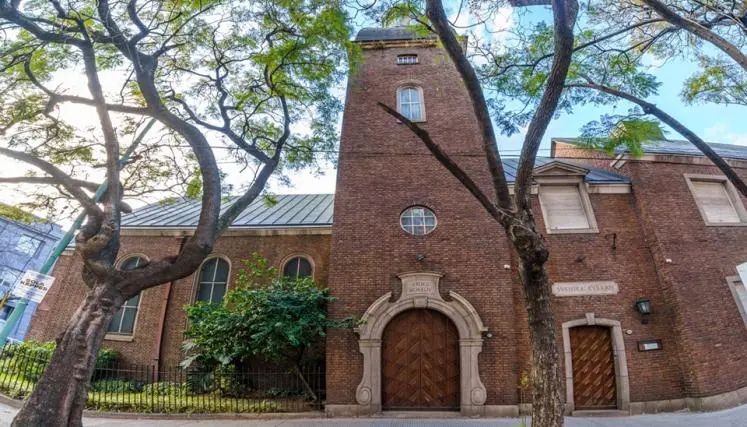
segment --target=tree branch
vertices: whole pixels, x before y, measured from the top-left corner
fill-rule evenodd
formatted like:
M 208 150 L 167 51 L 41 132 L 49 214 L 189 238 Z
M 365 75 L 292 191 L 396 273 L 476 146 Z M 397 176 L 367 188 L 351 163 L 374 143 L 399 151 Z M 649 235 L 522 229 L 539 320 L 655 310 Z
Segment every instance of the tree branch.
M 531 187 L 532 174 L 541 140 L 556 109 L 563 91 L 565 81 L 572 57 L 574 36 L 573 29 L 578 11 L 578 5 L 575 0 L 552 0 L 554 23 L 554 56 L 551 70 L 545 90 L 529 125 L 522 149 L 518 166 L 514 188 L 516 205 L 519 211 L 529 211 L 529 206 L 528 194 Z
M 53 164 L 32 155 L 22 152 L 6 148 L 0 147 L 0 155 L 24 162 L 34 166 L 40 169 L 49 175 L 56 181 L 55 184 L 60 185 L 77 200 L 78 200 L 85 209 L 88 215 L 95 218 L 99 218 L 103 212 L 100 209 L 82 189 L 79 183 Z
M 605 85 L 598 84 L 588 79 L 589 83 L 570 84 L 566 87 L 587 88 L 592 89 L 624 99 L 639 105 L 645 113 L 653 115 L 676 131 L 688 140 L 709 158 L 724 174 L 745 197 L 747 197 L 747 185 L 726 162 L 723 158 L 714 151 L 709 145 L 683 124 L 659 108 L 655 105 L 626 92 L 621 91 Z
M 59 185 L 60 181 L 53 177 L 0 177 L 0 183 L 34 184 L 55 185 Z M 70 178 L 72 184 L 89 191 L 94 192 L 98 189 L 99 184 L 88 181 Z
M 485 153 L 489 171 L 492 179 L 493 189 L 500 207 L 505 210 L 509 210 L 512 205 L 507 182 L 505 176 L 490 115 L 480 82 L 475 72 L 450 25 L 442 4 L 440 0 L 427 0 L 426 13 L 434 27 L 445 49 L 455 65 L 467 89 L 481 134 L 482 146 Z
M 460 167 L 458 163 L 454 160 L 435 143 L 427 131 L 405 117 L 394 109 L 381 102 L 378 102 L 379 107 L 392 116 L 403 123 L 425 144 L 428 149 L 434 156 L 480 203 L 488 212 L 491 216 L 500 222 L 505 216 L 511 216 L 511 213 L 498 207 L 479 187 L 464 170 Z
M 697 22 L 680 15 L 671 9 L 660 0 L 641 0 L 647 5 L 653 9 L 656 13 L 673 25 L 683 29 L 704 40 L 708 41 L 734 59 L 743 69 L 747 71 L 747 55 L 734 45 L 714 32 L 707 28 Z

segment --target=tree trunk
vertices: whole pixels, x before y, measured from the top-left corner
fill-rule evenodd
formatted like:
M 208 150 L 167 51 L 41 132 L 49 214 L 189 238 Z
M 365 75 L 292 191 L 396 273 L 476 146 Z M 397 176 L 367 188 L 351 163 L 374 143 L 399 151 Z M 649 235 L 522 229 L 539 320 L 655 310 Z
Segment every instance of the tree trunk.
M 539 427 L 561 427 L 564 423 L 563 415 L 564 411 L 560 393 L 559 358 L 554 316 L 551 306 L 551 294 L 548 276 L 545 264 L 549 256 L 549 251 L 545 246 L 541 234 L 537 232 L 531 211 L 527 210 L 521 213 L 523 218 L 520 223 L 502 222 L 519 256 L 519 272 L 524 290 L 525 307 L 527 311 L 530 336 L 531 353 L 532 425 Z
M 102 283 L 89 290 L 84 300 L 72 318 L 64 334 L 58 339 L 58 343 L 46 370 L 30 396 L 12 422 L 13 427 L 31 427 L 82 426 L 82 414 L 87 398 L 88 385 L 94 369 L 97 352 L 103 340 L 109 321 L 126 299 L 110 283 Z

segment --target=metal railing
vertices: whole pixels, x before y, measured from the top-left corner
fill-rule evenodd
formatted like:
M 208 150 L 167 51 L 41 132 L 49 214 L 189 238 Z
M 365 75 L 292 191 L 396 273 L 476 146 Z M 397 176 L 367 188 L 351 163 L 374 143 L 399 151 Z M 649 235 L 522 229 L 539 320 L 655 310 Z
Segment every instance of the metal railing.
M 150 413 L 242 413 L 297 412 L 321 410 L 325 395 L 325 374 L 323 368 L 293 369 L 244 369 L 239 371 L 232 366 L 220 366 L 213 369 L 183 369 L 179 367 L 156 369 L 152 366 L 113 363 L 108 366 L 96 368 L 89 386 L 87 408 L 93 410 Z M 0 392 L 14 398 L 23 398 L 29 395 L 45 370 L 51 355 L 50 351 L 31 350 L 18 345 L 8 344 L 0 350 Z

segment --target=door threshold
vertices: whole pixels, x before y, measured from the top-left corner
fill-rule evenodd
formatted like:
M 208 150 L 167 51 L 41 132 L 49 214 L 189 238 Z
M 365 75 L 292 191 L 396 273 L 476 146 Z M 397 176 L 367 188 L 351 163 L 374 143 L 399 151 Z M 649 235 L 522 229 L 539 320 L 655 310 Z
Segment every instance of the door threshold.
M 460 418 L 461 414 L 459 410 L 447 411 L 449 410 L 420 410 L 414 409 L 412 410 L 384 410 L 379 414 L 374 416 L 385 418 Z
M 630 412 L 629 411 L 614 409 L 591 409 L 587 410 L 576 410 L 572 411 L 571 416 L 578 417 L 616 417 L 629 416 Z

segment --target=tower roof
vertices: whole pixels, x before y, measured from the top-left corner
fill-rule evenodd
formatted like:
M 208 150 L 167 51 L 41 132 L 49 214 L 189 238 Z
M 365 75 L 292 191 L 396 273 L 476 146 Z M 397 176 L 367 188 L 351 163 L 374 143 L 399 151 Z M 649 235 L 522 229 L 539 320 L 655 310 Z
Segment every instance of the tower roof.
M 354 41 L 363 42 L 390 41 L 409 40 L 426 40 L 435 39 L 434 35 L 425 36 L 419 35 L 406 27 L 390 27 L 388 28 L 372 27 L 360 29 Z

